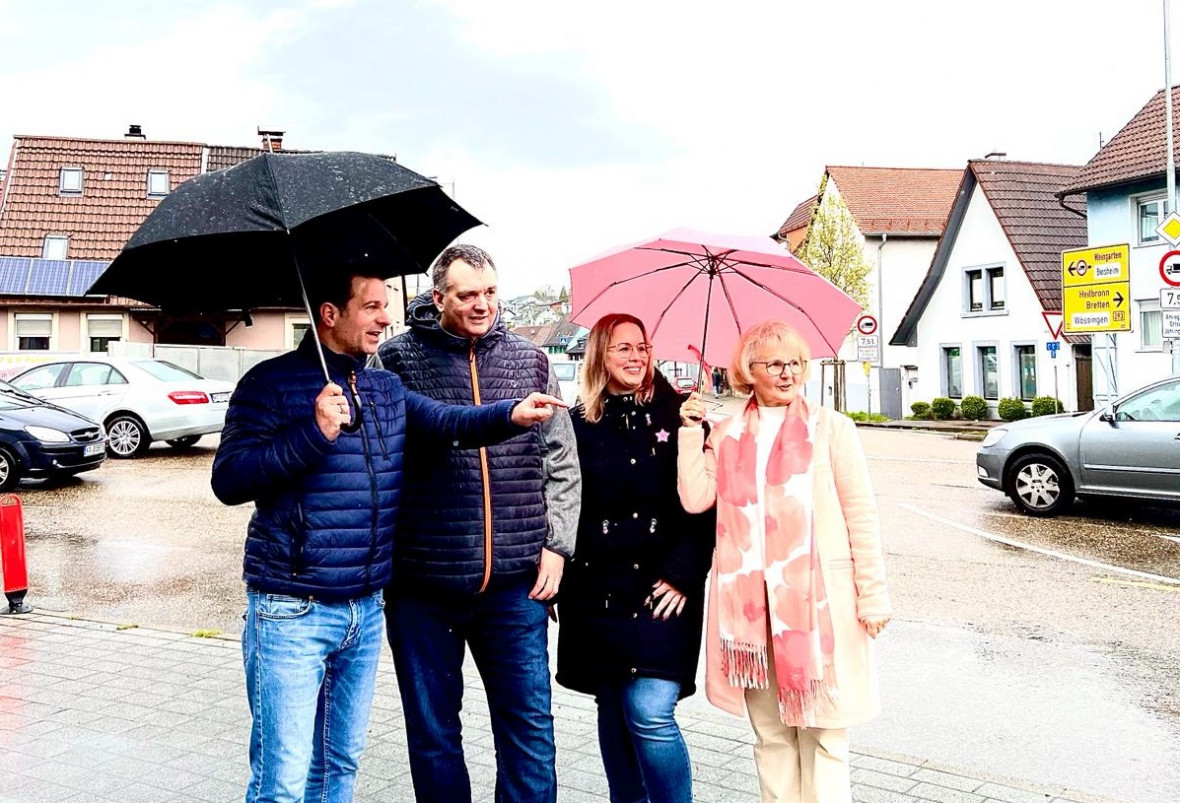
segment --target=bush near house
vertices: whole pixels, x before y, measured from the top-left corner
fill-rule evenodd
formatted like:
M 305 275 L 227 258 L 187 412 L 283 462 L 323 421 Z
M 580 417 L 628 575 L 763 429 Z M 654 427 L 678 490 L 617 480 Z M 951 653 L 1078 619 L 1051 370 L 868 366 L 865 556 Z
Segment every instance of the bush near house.
M 1029 416 L 1028 412 L 1023 401 L 1015 397 L 1007 397 L 999 400 L 998 406 L 997 410 L 1000 418 L 1005 421 L 1015 421 L 1023 419 Z
M 876 413 L 871 414 L 863 411 L 846 411 L 845 414 L 854 421 L 860 423 L 870 422 L 871 423 L 880 423 L 890 421 L 888 417 L 882 414 Z
M 955 402 L 949 398 L 945 397 L 938 397 L 932 401 L 931 406 L 933 417 L 937 420 L 949 420 L 953 418 L 956 410 Z
M 960 403 L 960 410 L 963 419 L 977 421 L 988 417 L 988 406 L 986 401 L 983 397 L 977 396 L 964 396 Z
M 1039 396 L 1034 398 L 1031 404 L 1031 413 L 1034 417 L 1059 413 L 1064 412 L 1064 405 L 1060 400 L 1050 396 Z
M 916 401 L 911 404 L 912 417 L 917 420 L 929 420 L 933 418 L 932 408 L 930 403 L 922 401 Z

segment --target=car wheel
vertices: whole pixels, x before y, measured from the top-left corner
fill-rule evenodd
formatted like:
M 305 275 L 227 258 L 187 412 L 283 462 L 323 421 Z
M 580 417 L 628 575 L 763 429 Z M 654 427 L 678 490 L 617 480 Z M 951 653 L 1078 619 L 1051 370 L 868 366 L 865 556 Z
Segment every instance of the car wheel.
M 188 449 L 197 443 L 201 436 L 195 435 L 191 435 L 165 441 L 172 448 L 180 450 Z
M 107 437 L 107 448 L 113 457 L 121 459 L 131 458 L 144 454 L 150 445 L 150 439 L 146 428 L 143 423 L 133 416 L 124 414 L 111 419 L 107 423 L 106 427 Z
M 1022 456 L 1013 464 L 1009 472 L 1008 494 L 1013 501 L 1024 513 L 1036 516 L 1055 516 L 1072 503 L 1074 496 L 1073 483 L 1068 471 L 1057 458 L 1047 454 L 1034 453 Z
M 0 491 L 7 491 L 15 487 L 19 482 L 22 474 L 20 464 L 12 454 L 3 448 L 0 448 Z

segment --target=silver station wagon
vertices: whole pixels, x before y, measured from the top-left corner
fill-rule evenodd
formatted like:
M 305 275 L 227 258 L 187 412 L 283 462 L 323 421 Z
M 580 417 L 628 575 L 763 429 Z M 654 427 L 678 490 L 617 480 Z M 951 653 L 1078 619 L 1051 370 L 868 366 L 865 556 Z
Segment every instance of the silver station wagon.
M 978 481 L 1007 494 L 1021 511 L 1036 516 L 1053 516 L 1065 510 L 1075 498 L 1117 498 L 1150 502 L 1180 502 L 1180 375 L 1145 386 L 1096 411 L 1032 418 L 992 428 L 981 444 L 976 457 Z

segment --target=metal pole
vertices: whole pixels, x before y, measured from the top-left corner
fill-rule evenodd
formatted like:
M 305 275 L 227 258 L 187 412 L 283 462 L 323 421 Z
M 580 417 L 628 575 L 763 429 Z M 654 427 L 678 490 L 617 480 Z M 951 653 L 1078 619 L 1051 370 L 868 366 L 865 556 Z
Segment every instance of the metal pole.
M 1172 91 L 1170 71 L 1170 37 L 1169 0 L 1163 0 L 1164 56 L 1165 83 L 1166 143 L 1167 152 L 1166 156 L 1167 172 L 1167 205 L 1170 211 L 1176 209 L 1175 166 L 1173 147 L 1172 100 Z

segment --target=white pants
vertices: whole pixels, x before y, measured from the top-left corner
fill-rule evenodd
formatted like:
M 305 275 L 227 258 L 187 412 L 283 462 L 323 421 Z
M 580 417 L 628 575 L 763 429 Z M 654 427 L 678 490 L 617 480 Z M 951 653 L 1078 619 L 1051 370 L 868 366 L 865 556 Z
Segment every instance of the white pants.
M 762 803 L 851 803 L 850 752 L 847 729 L 826 729 L 789 726 L 782 723 L 779 716 L 774 668 L 772 659 L 769 668 L 769 688 L 745 690 L 745 700 L 749 717 L 755 733 L 754 758 L 760 784 Z

